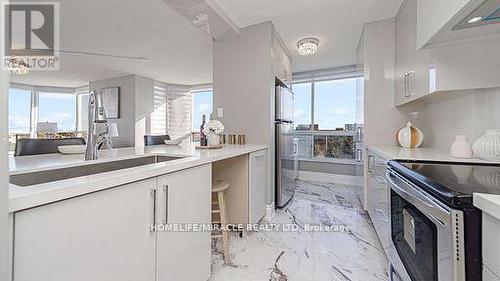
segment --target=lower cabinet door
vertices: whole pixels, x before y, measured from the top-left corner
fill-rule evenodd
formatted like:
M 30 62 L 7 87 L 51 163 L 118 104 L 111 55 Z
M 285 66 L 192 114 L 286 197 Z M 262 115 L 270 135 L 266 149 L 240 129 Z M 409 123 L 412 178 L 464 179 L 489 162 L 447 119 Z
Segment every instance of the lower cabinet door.
M 13 273 L 15 281 L 86 281 L 90 280 L 155 281 L 155 235 L 150 229 L 154 214 L 154 202 L 152 192 L 156 186 L 156 179 L 151 179 L 106 190 L 15 213 L 14 218 L 14 242 Z
M 269 189 L 268 166 L 268 155 L 267 150 L 261 150 L 250 154 L 249 177 L 249 223 L 256 223 L 265 215 L 266 203 L 266 197 Z
M 211 220 L 211 165 L 205 165 L 158 177 L 158 209 L 157 222 L 173 226 L 177 224 L 181 225 L 195 223 L 210 224 Z M 168 281 L 172 280 L 195 281 L 207 280 L 210 276 L 211 258 L 211 241 L 210 232 L 190 231 L 185 232 L 169 231 L 157 231 L 157 281 Z

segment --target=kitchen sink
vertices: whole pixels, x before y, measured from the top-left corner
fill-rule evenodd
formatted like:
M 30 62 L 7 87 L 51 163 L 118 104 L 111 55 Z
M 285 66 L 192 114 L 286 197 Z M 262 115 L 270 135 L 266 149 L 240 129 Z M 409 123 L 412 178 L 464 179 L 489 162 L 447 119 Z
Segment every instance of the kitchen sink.
M 156 155 L 154 156 L 150 156 L 99 163 L 57 169 L 14 175 L 10 175 L 10 182 L 13 184 L 24 187 L 45 183 L 91 175 L 107 172 L 130 168 L 152 164 L 165 162 L 183 158 L 185 158 L 180 156 L 164 156 Z

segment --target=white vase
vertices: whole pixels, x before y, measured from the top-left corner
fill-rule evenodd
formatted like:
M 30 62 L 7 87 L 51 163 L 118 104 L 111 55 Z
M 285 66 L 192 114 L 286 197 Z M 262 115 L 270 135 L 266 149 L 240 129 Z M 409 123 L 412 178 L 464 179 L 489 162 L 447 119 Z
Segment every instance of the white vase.
M 494 161 L 500 161 L 500 129 L 491 129 L 486 131 L 486 134 L 481 137 L 474 142 L 473 146 L 473 150 L 474 154 L 480 158 L 487 160 Z
M 473 154 L 472 147 L 470 143 L 466 141 L 466 136 L 464 135 L 456 135 L 455 140 L 451 146 L 450 151 L 451 156 L 459 158 L 463 158 L 467 159 L 472 158 Z
M 406 127 L 401 128 L 397 133 L 397 139 L 400 146 L 407 148 L 414 148 L 418 147 L 423 143 L 424 137 L 424 136 L 421 130 L 413 126 L 412 122 L 410 121 L 409 120 Z
M 207 135 L 208 146 L 219 146 L 220 144 L 220 135 L 216 134 L 209 134 L 211 135 Z

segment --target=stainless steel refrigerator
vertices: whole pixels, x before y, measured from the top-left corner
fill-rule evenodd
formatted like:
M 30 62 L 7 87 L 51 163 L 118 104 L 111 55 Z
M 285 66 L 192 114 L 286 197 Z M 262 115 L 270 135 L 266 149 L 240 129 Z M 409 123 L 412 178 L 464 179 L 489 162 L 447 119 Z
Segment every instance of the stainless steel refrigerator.
M 293 133 L 294 99 L 294 95 L 292 91 L 284 85 L 277 83 L 276 90 L 275 130 L 276 140 L 275 146 L 276 150 L 276 204 L 278 208 L 284 207 L 291 199 L 295 190 L 295 183 L 298 171 L 298 144 L 294 139 Z

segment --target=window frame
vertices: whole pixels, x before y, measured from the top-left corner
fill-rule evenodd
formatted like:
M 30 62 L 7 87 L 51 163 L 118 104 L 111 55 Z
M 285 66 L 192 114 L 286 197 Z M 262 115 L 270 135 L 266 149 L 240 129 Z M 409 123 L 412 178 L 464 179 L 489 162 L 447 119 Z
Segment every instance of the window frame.
M 299 157 L 299 161 L 326 162 L 332 163 L 347 164 L 351 164 L 356 162 L 356 159 L 326 158 L 328 157 L 314 157 L 314 140 L 315 136 L 322 136 L 326 137 L 333 136 L 351 136 L 356 139 L 356 131 L 352 131 L 320 130 L 316 130 L 314 126 L 315 122 L 314 116 L 315 114 L 315 84 L 319 82 L 323 82 L 339 80 L 352 79 L 358 79 L 363 78 L 363 73 L 353 72 L 352 74 L 340 75 L 337 77 L 328 76 L 324 78 L 316 78 L 312 77 L 303 79 L 298 79 L 293 81 L 292 88 L 293 92 L 293 84 L 301 84 L 310 83 L 311 103 L 311 122 L 309 130 L 296 130 L 296 126 L 292 132 L 293 136 L 310 136 L 312 140 L 311 143 L 311 155 L 308 157 Z
M 8 89 L 15 89 L 27 91 L 31 91 L 30 117 L 30 131 L 28 132 L 31 137 L 35 136 L 36 126 L 39 120 L 39 99 L 40 93 L 44 93 L 63 94 L 69 95 L 70 94 L 75 95 L 76 99 L 75 114 L 75 132 L 79 131 L 78 130 L 78 122 L 79 118 L 78 111 L 78 90 L 83 87 L 76 88 L 62 87 L 57 87 L 37 86 L 29 85 L 14 83 L 10 83 Z

